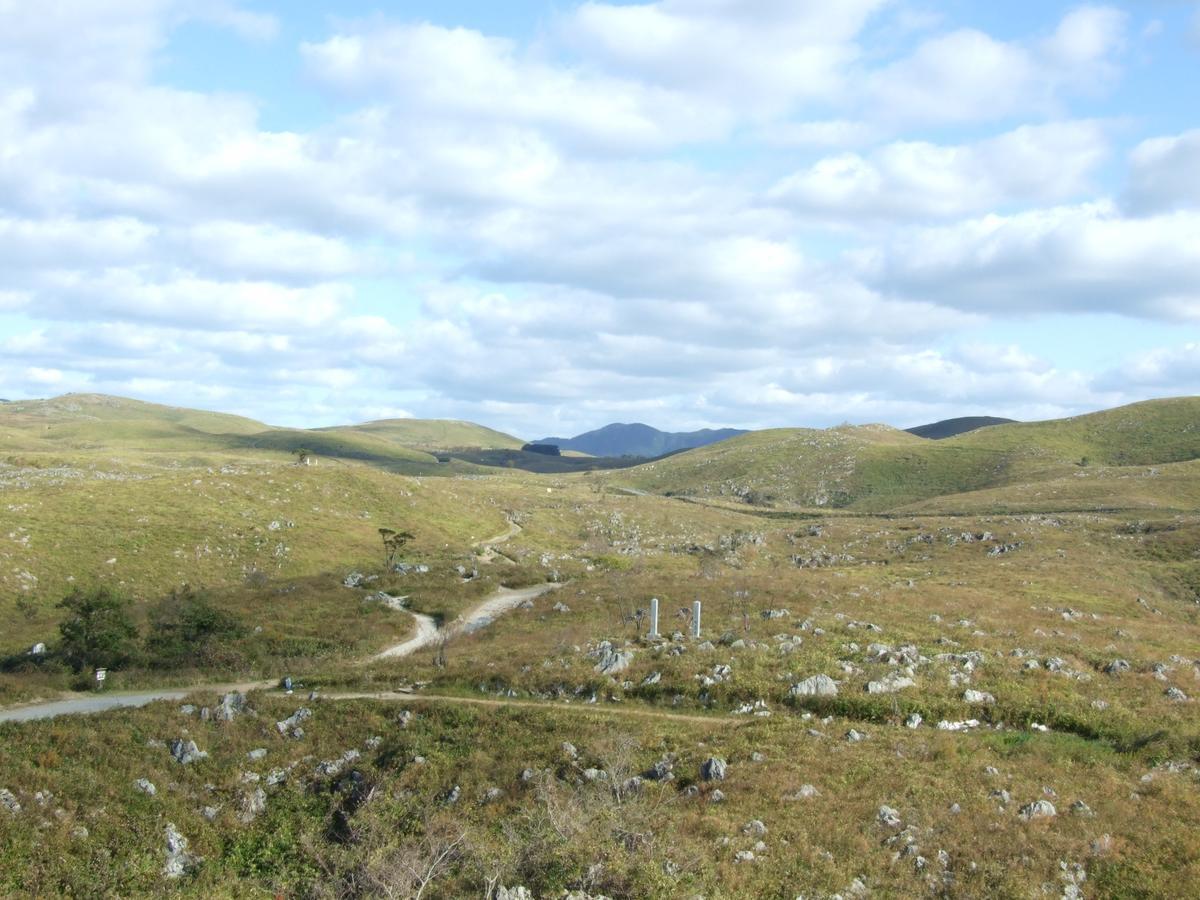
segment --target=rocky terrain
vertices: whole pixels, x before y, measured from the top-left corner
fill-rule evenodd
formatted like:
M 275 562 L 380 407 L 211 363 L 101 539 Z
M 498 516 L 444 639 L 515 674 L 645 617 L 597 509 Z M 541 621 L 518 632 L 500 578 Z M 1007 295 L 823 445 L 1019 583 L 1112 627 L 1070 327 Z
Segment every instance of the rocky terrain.
M 796 453 L 817 452 L 813 467 L 767 457 L 743 479 L 712 447 L 681 455 L 672 476 L 719 467 L 674 498 L 624 483 L 624 475 L 453 474 L 409 477 L 366 463 L 308 467 L 276 451 L 158 450 L 154 458 L 59 448 L 9 459 L 0 487 L 5 616 L 0 696 L 26 710 L 93 697 L 65 662 L 62 597 L 75 586 L 124 592 L 141 644 L 109 672 L 102 697 L 129 691 L 142 706 L 0 724 L 0 895 L 398 897 L 1194 897 L 1200 880 L 1200 517 L 1194 461 L 1137 461 L 1044 466 L 1042 476 L 884 510 L 755 503 L 733 490 L 797 476 L 794 497 L 835 490 L 881 444 L 908 449 L 910 438 L 869 431 L 787 438 Z M 205 586 L 204 616 L 231 624 L 182 657 L 163 649 L 183 580 Z M 385 560 L 379 528 L 412 532 L 398 559 Z M 1178 435 L 1160 455 L 1180 456 Z

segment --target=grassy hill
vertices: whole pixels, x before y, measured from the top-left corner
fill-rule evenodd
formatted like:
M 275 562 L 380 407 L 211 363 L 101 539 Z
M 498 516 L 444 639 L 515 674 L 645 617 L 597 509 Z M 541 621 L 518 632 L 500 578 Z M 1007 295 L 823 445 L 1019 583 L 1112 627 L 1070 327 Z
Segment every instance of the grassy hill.
M 936 440 L 944 439 L 985 427 L 1004 424 L 1010 424 L 1016 421 L 1011 419 L 987 416 L 976 416 L 954 418 L 906 429 L 910 433 L 920 437 Z
M 1065 478 L 1091 466 L 1152 466 L 1200 458 L 1200 398 L 1181 398 L 1145 402 L 1107 411 L 1055 421 L 999 425 L 934 442 L 883 426 L 844 427 L 825 431 L 785 429 L 758 432 L 634 468 L 619 476 L 619 483 L 653 492 L 745 500 L 753 504 L 843 508 L 883 511 L 937 497 Z
M 435 451 L 462 448 L 519 450 L 525 442 L 508 434 L 469 422 L 452 420 L 387 419 L 350 426 L 342 426 L 315 430 L 320 433 L 362 434 L 388 441 L 409 448 L 426 451 Z
M 440 463 L 432 451 L 443 446 L 485 447 L 520 447 L 520 440 L 470 423 L 411 420 L 372 422 L 363 425 L 311 430 L 273 427 L 251 419 L 225 414 L 165 406 L 112 396 L 71 394 L 56 398 L 5 404 L 0 408 L 0 453 L 19 454 L 18 462 L 54 460 L 82 455 L 131 462 L 183 461 L 192 464 L 218 464 L 231 459 L 290 459 L 297 450 L 306 449 L 320 462 L 361 462 L 396 472 L 413 475 L 479 472 L 479 467 L 467 462 Z

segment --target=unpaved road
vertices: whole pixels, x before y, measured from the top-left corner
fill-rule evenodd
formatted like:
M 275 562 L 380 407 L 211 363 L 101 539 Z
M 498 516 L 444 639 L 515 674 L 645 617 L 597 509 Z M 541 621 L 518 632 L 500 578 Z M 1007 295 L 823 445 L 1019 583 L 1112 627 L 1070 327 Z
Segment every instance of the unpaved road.
M 113 709 L 139 707 L 158 700 L 180 700 L 195 692 L 204 691 L 222 693 L 268 689 L 278 686 L 276 681 L 228 684 L 207 684 L 176 688 L 149 689 L 142 691 L 105 694 L 84 694 L 51 701 L 44 701 L 0 709 L 0 722 L 36 720 L 70 714 L 88 714 L 108 711 Z
M 558 587 L 558 584 L 544 584 L 526 588 L 516 589 L 498 588 L 494 593 L 444 628 L 438 629 L 433 619 L 427 615 L 416 613 L 412 614 L 417 621 L 417 634 L 401 643 L 386 649 L 375 655 L 372 660 L 397 658 L 406 656 L 443 638 L 450 639 L 459 634 L 469 634 L 489 626 L 500 615 L 528 600 L 532 600 Z
M 143 706 L 158 700 L 178 700 L 197 692 L 216 692 L 243 691 L 274 688 L 278 681 L 266 681 L 235 684 L 199 684 L 185 687 L 165 688 L 123 693 L 75 695 L 51 701 L 33 703 L 0 710 L 0 722 L 42 719 L 71 714 L 91 714 L 118 708 Z M 412 612 L 417 624 L 417 634 L 371 657 L 367 661 L 402 658 L 441 639 L 444 634 L 448 640 L 459 634 L 468 634 L 489 626 L 500 615 L 555 588 L 558 584 L 545 584 L 516 590 L 500 588 L 443 629 L 438 629 L 432 617 Z

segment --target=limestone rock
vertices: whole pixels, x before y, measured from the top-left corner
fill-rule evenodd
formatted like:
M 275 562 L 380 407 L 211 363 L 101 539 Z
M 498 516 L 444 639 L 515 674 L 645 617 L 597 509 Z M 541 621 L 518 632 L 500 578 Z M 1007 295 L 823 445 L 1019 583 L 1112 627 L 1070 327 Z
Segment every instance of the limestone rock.
M 838 692 L 837 682 L 825 674 L 817 674 L 791 686 L 789 693 L 791 697 L 814 696 L 836 696 Z

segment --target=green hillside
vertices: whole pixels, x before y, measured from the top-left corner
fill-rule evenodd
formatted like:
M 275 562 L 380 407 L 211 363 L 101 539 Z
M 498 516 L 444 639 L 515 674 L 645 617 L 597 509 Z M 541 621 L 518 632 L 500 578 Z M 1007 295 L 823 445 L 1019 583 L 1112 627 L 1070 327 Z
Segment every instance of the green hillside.
M 341 426 L 316 430 L 323 433 L 345 433 L 364 434 L 414 449 L 430 451 L 464 448 L 493 449 L 520 449 L 525 442 L 513 436 L 469 422 L 452 420 L 387 419 L 350 426 Z
M 375 422 L 364 425 L 315 430 L 275 428 L 254 420 L 232 415 L 172 407 L 104 395 L 71 394 L 52 399 L 16 402 L 0 406 L 0 453 L 20 454 L 19 462 L 31 461 L 29 454 L 37 454 L 41 464 L 81 455 L 118 459 L 122 462 L 185 462 L 189 464 L 220 464 L 231 459 L 287 458 L 302 448 L 321 461 L 357 461 L 409 475 L 448 474 L 478 471 L 470 462 L 441 463 L 429 452 L 442 442 L 462 442 L 466 447 L 520 446 L 519 440 L 470 423 L 413 421 Z
M 160 449 L 179 450 L 216 448 L 227 442 L 227 436 L 248 435 L 266 430 L 268 426 L 251 419 L 226 414 L 166 406 L 104 395 L 70 394 L 57 398 L 0 404 L 0 450 L 101 450 L 126 448 L 138 450 Z
M 631 469 L 617 477 L 617 482 L 652 492 L 743 500 L 752 504 L 884 511 L 936 497 L 1065 478 L 1091 466 L 1142 466 L 1166 464 L 1200 458 L 1200 398 L 1179 398 L 1146 402 L 1064 420 L 999 425 L 933 443 L 883 426 L 844 427 L 825 431 L 786 429 L 758 432 Z

